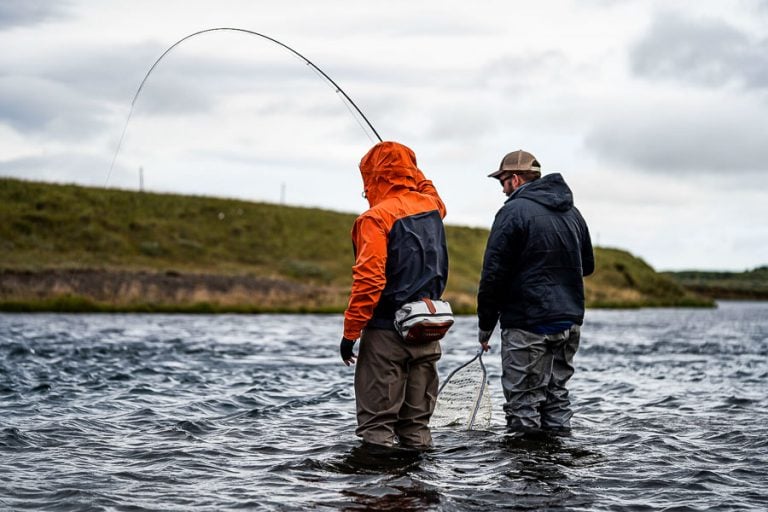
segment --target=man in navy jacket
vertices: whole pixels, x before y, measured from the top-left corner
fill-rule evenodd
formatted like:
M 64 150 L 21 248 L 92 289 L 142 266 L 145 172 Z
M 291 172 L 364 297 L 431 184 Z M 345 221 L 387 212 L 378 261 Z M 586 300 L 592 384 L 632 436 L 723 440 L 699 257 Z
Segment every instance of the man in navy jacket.
M 584 277 L 594 272 L 594 258 L 588 227 L 574 204 L 571 190 L 558 172 L 541 177 L 541 166 L 533 154 L 520 150 L 505 155 L 498 170 L 488 175 L 499 180 L 508 199 L 497 214 L 487 243 L 478 295 L 479 341 L 486 352 L 495 323 L 500 322 L 502 343 L 502 384 L 506 401 L 504 408 L 508 430 L 516 433 L 542 429 L 562 433 L 570 431 L 572 413 L 566 385 L 573 374 L 573 357 L 578 348 L 584 313 Z

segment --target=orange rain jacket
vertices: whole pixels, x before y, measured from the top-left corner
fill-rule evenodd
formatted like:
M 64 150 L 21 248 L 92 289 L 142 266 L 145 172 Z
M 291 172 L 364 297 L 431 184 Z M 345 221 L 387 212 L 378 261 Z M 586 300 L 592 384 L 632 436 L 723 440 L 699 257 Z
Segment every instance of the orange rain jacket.
M 445 289 L 448 273 L 448 258 L 443 221 L 446 209 L 431 181 L 426 179 L 417 167 L 415 153 L 404 145 L 394 142 L 382 142 L 375 145 L 361 160 L 360 165 L 365 194 L 371 207 L 356 219 L 351 233 L 355 254 L 352 287 L 344 322 L 344 338 L 358 340 L 363 327 L 393 329 L 394 312 L 405 303 L 425 297 L 438 300 Z

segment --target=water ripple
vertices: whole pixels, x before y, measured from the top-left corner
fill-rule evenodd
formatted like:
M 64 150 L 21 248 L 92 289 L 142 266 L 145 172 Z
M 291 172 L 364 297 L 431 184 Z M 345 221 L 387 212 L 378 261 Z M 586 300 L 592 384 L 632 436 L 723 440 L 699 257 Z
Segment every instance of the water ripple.
M 757 303 L 724 303 L 716 310 L 589 311 L 571 389 L 576 413 L 572 437 L 505 435 L 498 352 L 486 357 L 495 410 L 492 429 L 478 433 L 435 429 L 436 449 L 427 453 L 373 453 L 360 445 L 354 435 L 353 371 L 337 362 L 337 341 L 342 323 L 340 316 L 222 315 L 0 315 L 0 510 L 438 510 L 763 510 L 767 497 L 764 468 L 768 465 L 768 357 L 768 305 Z M 440 369 L 442 376 L 474 354 L 475 323 L 473 318 L 460 318 L 444 343 Z

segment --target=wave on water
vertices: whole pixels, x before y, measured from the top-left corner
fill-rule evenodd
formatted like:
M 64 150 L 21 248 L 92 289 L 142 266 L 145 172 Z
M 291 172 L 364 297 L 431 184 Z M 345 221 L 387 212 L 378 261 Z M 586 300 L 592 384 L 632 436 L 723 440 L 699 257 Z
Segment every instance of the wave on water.
M 768 499 L 764 468 L 768 466 L 768 398 L 765 392 L 768 357 L 768 304 L 727 302 L 714 310 L 674 310 L 588 311 L 570 390 L 575 410 L 573 436 L 536 435 L 514 436 L 505 434 L 498 352 L 485 356 L 495 413 L 489 431 L 434 430 L 435 449 L 422 454 L 404 450 L 380 453 L 361 445 L 355 435 L 353 372 L 337 359 L 341 316 L 225 315 L 0 315 L 0 507 L 4 510 L 451 510 L 763 510 Z M 442 377 L 475 354 L 476 321 L 461 316 L 443 343 Z

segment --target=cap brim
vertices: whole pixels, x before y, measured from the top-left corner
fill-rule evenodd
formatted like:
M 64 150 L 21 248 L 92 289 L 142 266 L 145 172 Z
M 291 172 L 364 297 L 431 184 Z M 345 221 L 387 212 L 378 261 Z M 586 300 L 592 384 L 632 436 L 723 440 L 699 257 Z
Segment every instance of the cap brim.
M 509 172 L 510 171 L 502 170 L 497 170 L 488 175 L 488 177 L 498 179 L 498 177 L 507 172 Z

